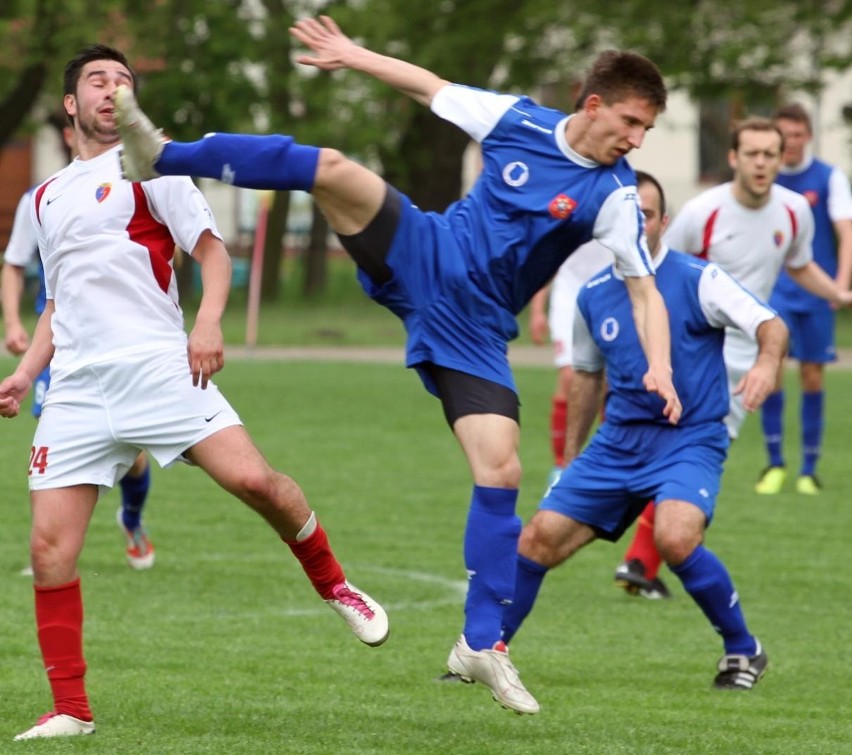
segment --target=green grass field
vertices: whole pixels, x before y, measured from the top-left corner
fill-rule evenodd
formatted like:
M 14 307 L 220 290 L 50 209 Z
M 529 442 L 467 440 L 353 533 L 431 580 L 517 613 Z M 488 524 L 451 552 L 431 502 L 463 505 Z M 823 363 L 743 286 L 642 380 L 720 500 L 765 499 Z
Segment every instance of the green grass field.
M 95 514 L 80 567 L 86 604 L 87 681 L 99 729 L 95 737 L 15 743 L 10 740 L 51 705 L 35 639 L 30 581 L 16 574 L 26 561 L 28 521 L 25 467 L 34 422 L 27 416 L 1 423 L 0 466 L 6 483 L 0 522 L 0 679 L 0 752 L 175 753 L 472 753 L 732 753 L 850 753 L 852 745 L 849 699 L 852 638 L 848 555 L 852 516 L 847 417 L 852 416 L 852 373 L 830 371 L 829 423 L 821 472 L 827 488 L 819 498 L 753 496 L 751 489 L 763 461 L 757 418 L 751 418 L 730 457 L 715 522 L 707 540 L 732 571 L 751 628 L 762 639 L 771 659 L 770 672 L 752 693 L 715 692 L 710 685 L 722 644 L 671 574 L 664 574 L 676 597 L 665 604 L 628 597 L 611 585 L 624 545 L 594 544 L 547 578 L 537 607 L 513 644 L 513 659 L 543 708 L 537 717 L 519 717 L 497 707 L 484 687 L 435 682 L 461 627 L 464 578 L 460 544 L 470 486 L 467 469 L 435 401 L 401 365 L 233 361 L 217 379 L 270 461 L 298 479 L 312 500 L 351 579 L 383 602 L 392 620 L 391 638 L 381 649 L 363 647 L 312 591 L 290 553 L 258 518 L 192 468 L 156 469 L 147 520 L 157 547 L 158 563 L 150 572 L 134 573 L 124 564 L 122 539 L 114 521 L 117 492 L 103 499 Z M 553 370 L 522 367 L 517 372 L 524 410 L 522 517 L 535 509 L 550 462 L 546 429 Z M 791 436 L 789 464 L 798 457 Z M 0 359 L 4 375 L 14 362 Z

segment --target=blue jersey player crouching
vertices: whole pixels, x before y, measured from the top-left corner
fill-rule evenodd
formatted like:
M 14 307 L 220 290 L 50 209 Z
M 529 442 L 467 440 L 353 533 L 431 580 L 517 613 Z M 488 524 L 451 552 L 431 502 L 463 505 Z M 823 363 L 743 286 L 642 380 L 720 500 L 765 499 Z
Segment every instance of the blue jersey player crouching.
M 565 449 L 569 464 L 521 533 L 515 599 L 504 615 L 504 641 L 509 642 L 531 610 L 545 575 L 595 538 L 616 541 L 650 500 L 656 501 L 655 541 L 663 557 L 723 639 L 725 654 L 719 662 L 714 686 L 725 689 L 751 689 L 767 668 L 767 656 L 757 639 L 748 631 L 735 589 L 723 563 L 703 544 L 704 531 L 712 519 L 729 441 L 724 419 L 729 407 L 728 385 L 722 351 L 725 327 L 736 327 L 757 338 L 760 353 L 737 387 L 749 412 L 756 410 L 772 389 L 776 372 L 786 350 L 788 332 L 781 319 L 716 265 L 666 248 L 659 240 L 667 221 L 662 189 L 654 178 L 640 172 L 637 179 L 649 245 L 655 253 L 657 284 L 671 314 L 672 359 L 675 386 L 685 405 L 678 427 L 670 426 L 662 412 L 662 401 L 644 391 L 638 378 L 644 371 L 644 358 L 623 290 L 623 279 L 612 267 L 601 272 L 580 290 L 574 327 L 574 378 L 568 398 L 572 417 Z M 605 420 L 587 447 L 580 453 L 595 416 L 605 369 L 609 387 Z
M 539 705 L 522 684 L 500 637 L 504 608 L 512 600 L 520 520 L 515 512 L 521 473 L 519 457 L 519 402 L 507 355 L 507 342 L 517 335 L 516 316 L 576 248 L 595 237 L 612 251 L 624 280 L 624 307 L 635 319 L 646 359 L 640 391 L 656 392 L 665 422 L 676 423 L 682 408 L 672 384 L 667 313 L 656 286 L 636 198 L 635 175 L 624 157 L 640 144 L 666 102 L 666 87 L 655 65 L 638 54 L 611 51 L 602 54 L 592 66 L 574 116 L 539 106 L 529 99 L 452 84 L 417 66 L 369 51 L 343 35 L 330 18 L 300 20 L 291 32 L 314 53 L 296 59 L 324 70 L 347 68 L 361 71 L 395 87 L 467 132 L 482 148 L 484 170 L 470 194 L 440 214 L 421 211 L 376 174 L 334 150 L 298 145 L 289 137 L 213 134 L 196 143 L 164 143 L 126 88 L 117 92 L 114 108 L 125 146 L 121 159 L 125 176 L 133 180 L 179 174 L 213 177 L 242 187 L 309 190 L 359 268 L 359 278 L 367 294 L 403 319 L 407 333 L 407 366 L 416 368 L 427 389 L 440 398 L 446 418 L 470 463 L 473 487 L 464 540 L 464 557 L 469 579 L 463 632 L 449 655 L 447 667 L 465 680 L 483 683 L 501 705 L 521 713 L 538 713 Z

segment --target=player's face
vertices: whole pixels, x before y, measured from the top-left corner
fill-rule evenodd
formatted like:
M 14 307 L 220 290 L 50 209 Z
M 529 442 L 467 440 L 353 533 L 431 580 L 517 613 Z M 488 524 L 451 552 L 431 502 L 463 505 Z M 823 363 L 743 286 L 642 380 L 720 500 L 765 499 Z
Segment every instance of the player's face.
M 620 158 L 625 156 L 631 151 L 640 147 L 647 132 L 653 127 L 657 113 L 656 107 L 643 98 L 634 96 L 608 106 L 596 95 L 590 95 L 588 104 L 590 115 L 593 119 L 592 134 L 595 154 L 590 156 L 600 163 L 607 165 L 613 164 Z
M 807 145 L 811 140 L 811 134 L 806 124 L 796 121 L 782 118 L 777 120 L 776 124 L 784 136 L 784 147 L 782 161 L 785 166 L 796 166 L 802 163 Z
M 668 215 L 661 215 L 660 208 L 660 196 L 655 186 L 649 182 L 644 182 L 638 188 L 639 203 L 644 217 L 645 232 L 647 244 L 652 256 L 656 256 L 659 249 L 661 237 L 668 224 Z
M 75 129 L 84 140 L 104 145 L 113 145 L 119 141 L 119 136 L 115 126 L 113 106 L 113 95 L 118 85 L 123 84 L 133 87 L 132 77 L 128 69 L 117 61 L 107 60 L 99 60 L 86 63 L 82 69 L 74 95 L 66 95 L 64 101 L 66 112 L 75 118 Z
M 781 165 L 781 136 L 773 130 L 769 131 L 747 130 L 740 133 L 740 141 L 738 149 L 729 151 L 729 163 L 734 172 L 734 180 L 735 190 L 743 196 L 749 204 L 753 202 L 759 203 L 767 198 Z

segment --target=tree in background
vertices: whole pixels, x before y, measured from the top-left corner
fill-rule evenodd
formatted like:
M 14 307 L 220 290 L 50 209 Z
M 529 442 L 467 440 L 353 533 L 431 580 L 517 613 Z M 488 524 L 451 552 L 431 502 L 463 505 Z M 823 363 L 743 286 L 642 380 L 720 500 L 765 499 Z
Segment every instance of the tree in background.
M 45 117 L 61 98 L 61 65 L 83 44 L 97 40 L 122 48 L 141 73 L 146 111 L 174 138 L 193 139 L 207 130 L 290 133 L 303 142 L 336 147 L 374 167 L 424 208 L 441 210 L 460 196 L 466 135 L 407 98 L 369 78 L 345 71 L 323 74 L 292 64 L 288 28 L 297 16 L 322 12 L 333 16 L 348 34 L 378 50 L 409 59 L 450 81 L 526 94 L 549 84 L 550 104 L 571 111 L 572 84 L 596 52 L 606 47 L 626 47 L 655 59 L 674 87 L 684 88 L 697 98 L 733 98 L 753 106 L 793 90 L 819 91 L 825 71 L 852 66 L 852 0 L 693 0 L 689 2 L 600 0 L 594 3 L 535 0 L 455 0 L 413 3 L 408 0 L 354 0 L 323 3 L 305 0 L 4 0 L 0 13 L 0 145 Z M 276 195 L 270 212 L 263 294 L 268 301 L 279 296 L 281 239 L 287 222 L 288 194 Z M 324 279 L 323 228 L 316 227 L 303 260 L 304 292 L 321 291 Z

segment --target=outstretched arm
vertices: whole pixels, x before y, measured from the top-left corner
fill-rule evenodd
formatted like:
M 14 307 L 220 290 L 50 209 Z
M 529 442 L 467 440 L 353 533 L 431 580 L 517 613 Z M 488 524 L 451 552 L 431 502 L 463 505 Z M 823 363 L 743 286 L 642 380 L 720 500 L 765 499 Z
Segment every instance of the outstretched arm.
M 51 321 L 54 310 L 54 301 L 49 299 L 44 310 L 37 323 L 30 346 L 18 364 L 14 373 L 0 382 L 0 417 L 16 417 L 20 410 L 20 405 L 27 394 L 35 377 L 49 364 L 54 352 Z
M 646 389 L 659 395 L 665 402 L 663 413 L 671 424 L 677 424 L 682 411 L 682 407 L 672 381 L 672 373 L 670 351 L 670 336 L 668 314 L 665 304 L 652 276 L 625 277 L 625 283 L 632 303 L 634 320 L 639 338 L 649 366 L 643 380 Z
M 837 242 L 837 258 L 838 262 L 837 273 L 835 279 L 838 286 L 842 291 L 852 287 L 852 219 L 842 219 L 834 222 L 833 225 Z
M 781 318 L 777 316 L 760 324 L 756 333 L 759 351 L 754 364 L 739 382 L 733 393 L 742 396 L 744 408 L 750 412 L 756 411 L 763 403 L 768 395 L 774 390 L 788 344 L 788 330 Z
M 24 268 L 6 261 L 0 272 L 0 299 L 2 306 L 6 348 L 11 354 L 18 355 L 23 354 L 29 346 L 29 338 L 20 318 L 20 306 L 24 284 L 25 273 Z
M 579 369 L 575 369 L 568 392 L 568 409 L 571 420 L 568 424 L 566 434 L 565 457 L 566 463 L 570 463 L 582 450 L 600 407 L 604 378 L 604 371 L 589 372 Z
M 787 266 L 786 270 L 790 277 L 799 285 L 806 290 L 836 306 L 842 307 L 852 305 L 852 292 L 838 286 L 837 282 L 832 278 L 813 260 L 802 267 L 794 268 Z
M 428 70 L 401 60 L 376 53 L 358 44 L 342 33 L 336 23 L 329 16 L 320 16 L 319 19 L 302 19 L 289 29 L 292 36 L 312 50 L 314 54 L 302 54 L 295 57 L 298 63 L 314 66 L 323 70 L 333 70 L 344 68 L 363 72 L 395 88 L 422 104 L 428 107 L 436 93 L 449 83 Z
M 204 230 L 192 252 L 193 259 L 201 264 L 202 297 L 193 327 L 188 337 L 188 356 L 194 385 L 206 389 L 209 378 L 224 367 L 224 351 L 221 321 L 230 290 L 231 270 L 231 261 L 224 244 L 210 230 Z
M 534 343 L 540 345 L 545 343 L 549 334 L 549 328 L 547 314 L 547 303 L 549 298 L 550 288 L 550 283 L 537 292 L 531 299 L 529 309 L 529 327 L 531 336 Z

